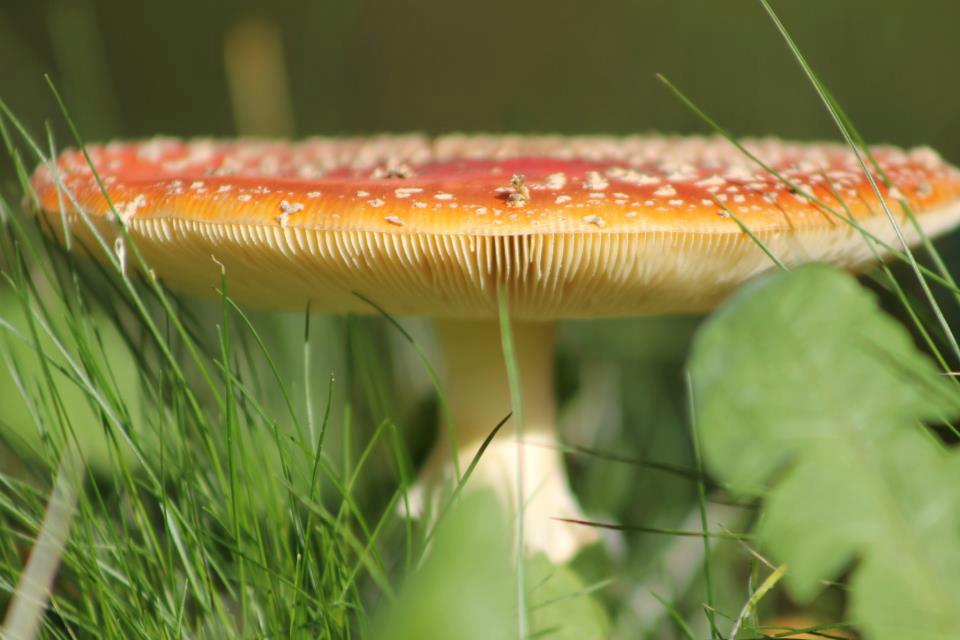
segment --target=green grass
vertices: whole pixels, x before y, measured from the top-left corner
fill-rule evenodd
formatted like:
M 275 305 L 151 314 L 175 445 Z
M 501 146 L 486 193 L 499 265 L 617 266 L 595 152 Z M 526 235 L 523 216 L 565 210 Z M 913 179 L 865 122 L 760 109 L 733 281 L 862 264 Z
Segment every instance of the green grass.
M 793 571 L 766 562 L 746 529 L 761 520 L 754 497 L 728 488 L 723 474 L 711 478 L 703 468 L 696 398 L 684 391 L 686 340 L 698 327 L 692 322 L 668 353 L 643 335 L 676 334 L 676 321 L 607 322 L 603 331 L 573 327 L 561 350 L 558 386 L 574 428 L 586 415 L 597 428 L 572 432 L 567 457 L 587 511 L 615 535 L 612 553 L 592 549 L 570 567 L 552 567 L 540 558 L 521 563 L 501 562 L 510 543 L 495 507 L 456 510 L 472 467 L 467 467 L 434 531 L 403 515 L 407 489 L 434 430 L 449 425 L 429 335 L 417 324 L 388 317 L 331 318 L 309 313 L 268 314 L 244 311 L 230 300 L 230 273 L 223 273 L 220 301 L 184 300 L 141 274 L 142 257 L 120 228 L 125 261 L 108 238 L 85 250 L 110 255 L 106 266 L 65 251 L 35 227 L 27 175 L 35 164 L 57 153 L 55 135 L 33 136 L 3 104 L 0 131 L 18 181 L 0 194 L 0 438 L 0 608 L 9 604 L 29 551 L 36 543 L 56 477 L 76 489 L 76 512 L 67 532 L 64 519 L 54 526 L 67 542 L 41 635 L 51 638 L 367 638 L 425 637 L 446 625 L 465 624 L 458 638 L 485 631 L 545 638 L 584 637 L 608 624 L 610 637 L 724 638 L 736 624 L 742 639 L 767 637 L 761 624 L 769 615 L 794 606 L 779 580 Z M 907 268 L 882 265 L 870 275 L 945 371 L 960 355 L 943 298 L 954 304 L 960 292 L 935 247 L 924 241 L 933 266 L 922 265 L 907 246 L 889 247 L 859 228 L 870 247 L 906 263 Z M 859 134 L 779 24 L 774 22 L 846 141 L 872 162 Z M 828 620 L 839 620 L 850 595 L 841 575 L 808 606 Z M 735 142 L 729 133 L 665 78 L 667 89 L 707 125 Z M 84 141 L 55 88 L 53 93 L 77 145 Z M 857 228 L 849 213 L 815 201 L 828 214 Z M 592 378 L 620 383 L 594 390 Z M 837 624 L 814 628 L 828 638 Z M 510 361 L 510 333 L 505 331 L 504 349 Z M 510 389 L 520 397 L 515 374 Z
M 98 630 L 106 637 L 173 637 L 200 633 L 259 636 L 349 637 L 366 605 L 360 594 L 366 588 L 392 598 L 396 567 L 380 554 L 380 537 L 411 537 L 411 528 L 393 513 L 398 493 L 369 500 L 360 480 L 372 460 L 385 459 L 388 469 L 406 463 L 400 440 L 384 436 L 396 427 L 384 419 L 373 432 L 359 434 L 359 456 L 344 437 L 341 453 L 326 446 L 313 427 L 313 404 L 323 417 L 318 433 L 325 434 L 335 407 L 333 383 L 318 401 L 311 391 L 301 394 L 306 412 L 293 408 L 289 379 L 281 376 L 263 336 L 230 301 L 225 273 L 220 317 L 207 308 L 204 324 L 181 310 L 183 304 L 158 287 L 134 283 L 115 261 L 113 272 L 68 260 L 18 217 L 9 219 L 2 253 L 8 292 L 20 308 L 5 317 L 5 358 L 41 438 L 28 452 L 11 441 L 11 451 L 28 462 L 32 480 L 42 488 L 44 472 L 75 456 L 80 460 L 84 487 L 59 580 L 59 592 L 85 594 L 89 600 L 55 596 L 46 631 L 54 637 Z M 42 504 L 30 482 L 9 483 L 7 527 L 29 540 L 36 536 Z M 4 550 L 4 575 L 15 577 L 28 546 L 12 537 Z M 112 366 L 124 355 L 134 361 L 118 381 Z M 340 402 L 341 428 L 349 430 L 350 403 Z M 90 292 L 114 289 L 108 303 Z M 261 371 L 273 371 L 273 380 L 258 379 Z M 99 449 L 96 461 L 88 459 L 94 444 Z M 115 345 L 107 352 L 104 335 Z M 24 362 L 37 368 L 23 371 Z

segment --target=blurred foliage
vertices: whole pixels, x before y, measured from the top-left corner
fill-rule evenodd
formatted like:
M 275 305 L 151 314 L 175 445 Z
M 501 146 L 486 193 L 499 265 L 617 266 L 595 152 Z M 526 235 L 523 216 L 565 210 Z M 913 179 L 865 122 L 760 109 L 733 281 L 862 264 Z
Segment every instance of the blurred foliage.
M 516 638 L 518 630 L 515 583 L 511 549 L 510 528 L 494 495 L 487 493 L 473 493 L 458 503 L 440 523 L 430 549 L 421 565 L 407 579 L 399 596 L 379 617 L 374 626 L 373 638 L 377 640 L 438 640 L 451 637 L 452 630 L 457 630 L 455 635 L 464 640 L 492 638 Z
M 437 532 L 423 562 L 406 579 L 397 599 L 382 611 L 373 625 L 374 640 L 444 640 L 454 635 L 461 640 L 509 639 L 518 637 L 516 573 L 514 569 L 510 527 L 496 498 L 491 493 L 471 493 L 456 504 L 438 525 Z M 605 612 L 590 596 L 581 579 L 568 567 L 552 565 L 541 553 L 526 560 L 527 624 L 530 636 L 564 640 L 607 637 L 608 624 Z
M 704 131 L 704 127 L 655 82 L 654 73 L 662 72 L 737 134 L 808 138 L 837 137 L 834 129 L 756 0 L 613 0 L 606 3 L 490 0 L 486 2 L 279 0 L 275 2 L 188 0 L 143 3 L 115 0 L 2 0 L 0 10 L 0 94 L 36 130 L 47 118 L 64 130 L 40 73 L 48 72 L 63 90 L 88 140 L 155 135 L 234 135 L 236 128 L 224 58 L 226 35 L 250 18 L 260 18 L 280 30 L 297 135 L 418 130 L 605 132 Z M 960 59 L 960 41 L 953 32 L 960 21 L 960 5 L 952 0 L 806 0 L 802 2 L 772 2 L 814 66 L 871 141 L 933 145 L 955 161 L 960 160 L 960 85 L 950 78 L 950 61 Z
M 12 365 L 7 370 L 0 370 L 0 430 L 23 457 L 35 456 L 52 459 L 54 451 L 60 448 L 68 437 L 65 433 L 40 433 L 36 426 L 36 414 L 46 405 L 43 400 L 31 404 L 26 398 L 42 398 L 50 394 L 69 412 L 74 423 L 83 427 L 82 437 L 76 444 L 85 462 L 98 470 L 109 468 L 113 462 L 114 450 L 109 433 L 100 428 L 101 417 L 86 401 L 86 390 L 77 382 L 67 358 L 57 353 L 59 347 L 70 353 L 77 351 L 78 344 L 75 339 L 59 345 L 46 331 L 35 326 L 45 320 L 41 318 L 29 322 L 24 318 L 20 302 L 12 295 L 0 296 L 0 318 L 8 328 L 2 340 L 5 361 Z M 82 327 L 87 333 L 86 340 L 100 345 L 102 350 L 93 354 L 98 366 L 115 379 L 135 425 L 140 426 L 139 432 L 131 435 L 137 440 L 150 437 L 148 430 L 143 428 L 144 420 L 140 383 L 136 364 L 116 327 L 103 313 L 95 313 L 89 318 L 90 324 Z M 50 360 L 43 364 L 32 346 L 31 323 L 39 336 L 40 347 Z M 132 465 L 134 456 L 128 447 L 122 445 L 120 449 Z M 41 420 L 47 424 L 57 424 L 55 417 L 47 415 Z M 64 326 L 52 330 L 57 334 L 70 335 Z M 57 316 L 62 320 L 65 310 L 61 309 Z M 21 339 L 11 338 L 13 330 Z M 52 384 L 48 386 L 46 375 L 50 376 Z
M 528 586 L 529 637 L 545 637 L 557 640 L 579 640 L 585 638 L 607 638 L 609 633 L 609 624 L 606 612 L 590 594 L 595 591 L 606 586 L 612 579 L 585 586 L 582 579 L 571 567 L 552 564 L 542 553 L 527 559 L 526 582 Z

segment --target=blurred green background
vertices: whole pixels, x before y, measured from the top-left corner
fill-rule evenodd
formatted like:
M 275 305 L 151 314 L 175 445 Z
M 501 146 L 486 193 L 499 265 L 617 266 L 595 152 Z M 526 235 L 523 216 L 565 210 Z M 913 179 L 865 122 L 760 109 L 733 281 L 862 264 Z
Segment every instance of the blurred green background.
M 649 131 L 706 132 L 706 127 L 659 84 L 654 74 L 663 73 L 720 123 L 739 135 L 773 135 L 803 139 L 838 138 L 831 121 L 757 0 L 547 0 L 460 2 L 446 0 L 270 1 L 0 0 L 0 96 L 40 140 L 47 121 L 63 147 L 70 137 L 42 75 L 48 72 L 62 94 L 87 141 L 146 136 L 330 135 L 409 131 L 496 131 L 624 134 Z M 774 0 L 773 5 L 815 69 L 869 141 L 932 146 L 950 160 L 960 163 L 960 2 L 952 0 Z M 563 402 L 561 429 L 576 444 L 688 467 L 693 465 L 684 409 L 682 367 L 697 318 L 607 321 L 602 325 L 569 322 L 562 327 L 558 385 Z M 357 401 L 357 431 L 369 433 L 385 414 L 410 427 L 414 459 L 425 450 L 436 421 L 429 383 L 411 351 L 377 320 L 338 319 L 318 321 L 315 330 L 315 385 L 331 370 Z M 648 595 L 651 589 L 677 599 L 679 609 L 703 622 L 698 597 L 682 600 L 698 579 L 700 541 L 631 533 L 612 541 L 610 557 L 582 560 L 578 568 L 588 580 L 615 576 L 618 581 L 601 595 L 622 638 L 658 624 L 664 608 Z M 694 485 L 686 478 L 587 457 L 569 457 L 574 486 L 592 516 L 648 526 L 699 528 Z M 271 351 L 301 381 L 302 314 L 256 314 L 258 326 L 266 327 Z M 747 593 L 742 551 L 731 544 L 717 571 L 721 606 L 734 609 Z M 749 517 L 719 500 L 711 503 L 711 520 L 743 526 Z M 0 179 L 5 192 L 16 191 L 10 159 L 0 153 Z M 370 479 L 372 497 L 389 492 L 389 477 Z M 404 321 L 430 348 L 428 324 Z M 820 608 L 837 617 L 843 599 L 835 596 Z M 956 240 L 940 243 L 949 262 L 956 256 Z M 199 317 L 216 318 L 217 305 L 199 306 Z M 0 378 L 0 402 L 17 394 Z
M 460 2 L 445 0 L 277 0 L 273 2 L 188 0 L 137 2 L 118 0 L 2 0 L 0 8 L 0 95 L 31 125 L 60 120 L 41 75 L 49 72 L 64 92 L 88 140 L 149 135 L 234 135 L 236 122 L 224 60 L 225 38 L 243 19 L 260 18 L 277 28 L 288 77 L 277 86 L 289 91 L 294 135 L 360 133 L 378 131 L 533 131 L 629 133 L 656 130 L 688 132 L 705 130 L 653 78 L 662 72 L 723 123 L 739 134 L 771 134 L 801 138 L 836 137 L 832 125 L 756 0 L 548 0 Z M 952 0 L 779 0 L 772 3 L 812 63 L 871 141 L 933 145 L 954 161 L 960 161 L 960 87 L 958 80 L 960 4 Z

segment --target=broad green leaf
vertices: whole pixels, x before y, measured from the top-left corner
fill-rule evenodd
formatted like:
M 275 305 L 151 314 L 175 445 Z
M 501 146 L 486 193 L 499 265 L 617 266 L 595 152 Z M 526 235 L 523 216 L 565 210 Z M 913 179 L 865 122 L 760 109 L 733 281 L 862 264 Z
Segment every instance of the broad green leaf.
M 552 564 L 544 554 L 537 554 L 526 561 L 526 574 L 528 589 L 528 602 L 531 637 L 547 640 L 578 640 L 607 638 L 609 624 L 605 610 L 591 594 L 591 588 L 585 585 L 579 575 L 571 567 Z
M 920 428 L 921 420 L 943 420 L 958 415 L 958 394 L 928 359 L 916 351 L 908 332 L 878 310 L 875 300 L 852 277 L 822 266 L 810 266 L 762 279 L 745 288 L 705 325 L 695 341 L 690 367 L 693 378 L 697 424 L 708 466 L 724 482 L 743 493 L 766 496 L 765 509 L 756 531 L 760 543 L 790 569 L 785 580 L 796 598 L 808 601 L 824 587 L 822 581 L 836 578 L 856 562 L 852 581 L 851 617 L 874 639 L 960 638 L 960 461 Z
M 462 497 L 440 523 L 427 556 L 422 565 L 408 577 L 395 602 L 378 618 L 373 636 L 377 639 L 404 640 L 445 640 L 449 638 L 485 640 L 489 638 L 517 638 L 517 625 L 514 570 L 511 560 L 511 530 L 495 497 L 489 493 L 471 493 Z

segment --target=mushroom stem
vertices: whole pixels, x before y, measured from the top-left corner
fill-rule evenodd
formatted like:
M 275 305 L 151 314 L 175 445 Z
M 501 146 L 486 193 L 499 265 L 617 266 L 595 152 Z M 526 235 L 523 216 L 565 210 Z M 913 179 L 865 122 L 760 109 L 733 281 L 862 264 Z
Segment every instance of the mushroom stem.
M 558 521 L 556 517 L 579 518 L 582 512 L 569 487 L 557 436 L 555 399 L 553 388 L 554 326 L 549 323 L 513 322 L 512 329 L 521 381 L 524 422 L 518 438 L 517 425 L 511 420 L 500 431 L 482 455 L 467 484 L 468 488 L 490 488 L 513 513 L 517 512 L 518 487 L 522 487 L 525 547 L 531 551 L 542 551 L 554 562 L 563 562 L 575 555 L 578 550 L 596 539 L 596 532 L 590 528 Z M 467 468 L 494 427 L 511 410 L 512 404 L 498 321 L 443 320 L 437 322 L 437 332 L 446 360 L 447 382 L 445 393 L 455 431 L 455 443 L 451 443 L 450 434 L 444 427 L 413 491 L 413 506 L 421 512 L 436 513 L 444 487 L 448 490 L 456 482 L 453 456 L 455 452 L 461 473 Z

